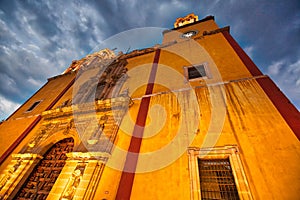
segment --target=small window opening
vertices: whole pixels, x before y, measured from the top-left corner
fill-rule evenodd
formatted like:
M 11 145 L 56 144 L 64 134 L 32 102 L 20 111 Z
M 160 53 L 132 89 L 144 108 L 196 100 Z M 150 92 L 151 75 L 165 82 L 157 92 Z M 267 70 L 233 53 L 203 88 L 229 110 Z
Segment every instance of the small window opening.
M 211 77 L 208 70 L 207 63 L 203 63 L 203 64 L 194 65 L 186 67 L 184 67 L 184 73 L 187 81 L 195 81 L 207 78 L 211 78 Z
M 204 77 L 206 76 L 205 66 L 203 65 L 198 65 L 190 67 L 188 69 L 188 78 L 190 79 L 194 79 Z
M 26 112 L 30 112 L 31 111 L 36 107 L 37 107 L 37 105 L 42 101 L 40 100 L 35 102 L 26 110 Z

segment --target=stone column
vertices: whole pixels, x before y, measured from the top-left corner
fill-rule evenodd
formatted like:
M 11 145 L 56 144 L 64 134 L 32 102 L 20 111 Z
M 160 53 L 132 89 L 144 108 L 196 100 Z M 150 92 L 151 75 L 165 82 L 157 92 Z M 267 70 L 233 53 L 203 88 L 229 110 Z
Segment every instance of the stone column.
M 18 188 L 15 187 L 19 184 L 19 183 L 24 182 L 34 167 L 42 158 L 42 156 L 35 154 L 30 153 L 26 153 L 24 154 L 13 154 L 12 156 L 13 158 L 11 162 L 0 176 L 0 199 L 7 199 L 8 197 L 12 197 L 18 192 Z
M 91 152 L 84 153 L 80 152 L 72 152 L 67 154 L 68 158 L 65 165 L 56 181 L 47 198 L 48 199 L 58 199 L 62 200 L 77 199 L 92 199 L 96 191 L 97 186 L 100 180 L 104 167 L 109 155 L 105 153 Z

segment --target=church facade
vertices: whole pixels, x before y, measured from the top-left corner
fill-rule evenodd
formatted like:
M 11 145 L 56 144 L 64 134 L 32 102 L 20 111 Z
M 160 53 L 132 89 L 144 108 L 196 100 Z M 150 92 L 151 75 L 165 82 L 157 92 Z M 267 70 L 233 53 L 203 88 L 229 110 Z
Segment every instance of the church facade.
M 268 76 L 263 74 L 231 36 L 229 27 L 219 28 L 212 15 L 200 20 L 197 15 L 192 14 L 177 19 L 173 29 L 164 31 L 162 44 L 124 54 L 115 54 L 111 49 L 104 49 L 72 62 L 63 74 L 53 77 L 6 120 L 0 124 L 0 174 L 0 199 L 248 199 L 297 199 L 300 188 L 300 113 L 289 101 Z

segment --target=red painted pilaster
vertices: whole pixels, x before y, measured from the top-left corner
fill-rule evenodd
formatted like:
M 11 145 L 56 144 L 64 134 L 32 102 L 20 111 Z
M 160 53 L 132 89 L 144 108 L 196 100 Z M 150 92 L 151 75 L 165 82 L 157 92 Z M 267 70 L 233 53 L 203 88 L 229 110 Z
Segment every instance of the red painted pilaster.
M 14 142 L 4 153 L 0 158 L 0 165 L 4 162 L 7 157 L 11 154 L 18 145 L 30 132 L 38 123 L 41 119 L 42 118 L 40 114 L 27 128 Z M 75 80 L 75 77 L 64 89 L 51 103 L 46 109 L 46 110 L 50 110 L 58 101 L 65 93 L 73 84 Z M 45 85 L 48 84 L 47 82 Z
M 267 95 L 279 112 L 296 136 L 300 141 L 300 113 L 297 109 L 280 90 L 275 84 L 268 76 L 263 78 L 256 79 L 258 83 Z M 239 57 L 244 64 L 252 75 L 253 76 L 258 76 L 262 75 L 261 71 L 258 68 L 254 63 L 233 38 L 227 31 L 224 31 L 223 34 L 226 39 L 232 47 Z
M 138 113 L 135 126 L 133 132 L 124 167 L 121 177 L 116 197 L 117 200 L 129 200 L 131 195 L 135 173 L 136 168 L 138 160 L 138 156 L 140 149 L 141 144 L 144 131 L 145 124 L 148 112 L 151 97 L 144 97 L 141 102 Z M 160 53 L 160 49 L 155 51 L 155 55 L 146 90 L 145 95 L 151 94 L 153 90 L 155 78 L 157 70 L 159 59 Z

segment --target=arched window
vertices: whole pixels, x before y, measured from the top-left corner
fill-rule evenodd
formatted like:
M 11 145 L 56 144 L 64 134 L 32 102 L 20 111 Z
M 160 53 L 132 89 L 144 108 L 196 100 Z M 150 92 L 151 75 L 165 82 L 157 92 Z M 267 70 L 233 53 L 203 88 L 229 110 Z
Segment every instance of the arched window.
M 67 158 L 66 154 L 72 151 L 74 144 L 73 138 L 67 138 L 62 140 L 55 144 L 45 153 L 44 157 L 37 165 L 33 170 L 19 191 L 14 199 L 32 199 L 41 200 L 46 199 L 48 195 L 60 173 L 65 164 Z

